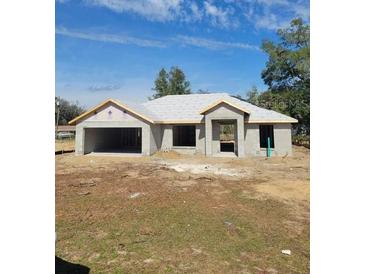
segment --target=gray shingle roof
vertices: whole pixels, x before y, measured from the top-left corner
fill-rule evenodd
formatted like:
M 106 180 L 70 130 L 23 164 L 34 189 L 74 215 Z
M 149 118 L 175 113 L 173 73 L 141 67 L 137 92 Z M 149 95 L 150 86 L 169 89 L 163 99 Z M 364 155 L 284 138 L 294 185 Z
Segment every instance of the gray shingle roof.
M 127 106 L 136 112 L 149 118 L 153 120 L 153 121 L 157 121 L 160 119 L 159 116 L 148 108 L 142 103 L 126 102 L 118 100 L 114 100 L 116 101 Z
M 199 113 L 205 108 L 220 100 L 224 100 L 249 111 L 248 122 L 273 122 L 294 123 L 298 120 L 274 111 L 261 108 L 233 97 L 226 93 L 212 93 L 208 94 L 171 95 L 166 96 L 140 104 L 132 104 L 128 103 L 127 105 L 136 111 L 149 117 L 155 121 L 159 122 L 178 121 L 200 121 L 205 117 Z
M 256 122 L 271 122 L 292 123 L 296 123 L 297 120 L 284 114 L 258 107 L 245 101 L 235 98 L 226 93 L 211 93 L 209 94 L 170 95 L 166 96 L 143 103 L 121 102 L 119 103 L 126 105 L 137 113 L 149 118 L 157 123 L 173 121 L 174 122 L 182 122 L 191 121 L 198 122 L 203 121 L 204 115 L 200 114 L 201 111 L 219 101 L 223 100 L 250 112 L 248 116 L 247 122 L 253 123 Z

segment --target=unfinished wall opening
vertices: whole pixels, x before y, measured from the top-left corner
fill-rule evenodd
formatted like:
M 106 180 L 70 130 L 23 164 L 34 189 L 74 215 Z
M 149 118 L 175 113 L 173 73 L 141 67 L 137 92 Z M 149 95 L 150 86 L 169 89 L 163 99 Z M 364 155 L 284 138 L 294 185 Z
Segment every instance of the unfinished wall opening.
M 183 126 L 173 126 L 173 146 L 179 147 L 180 146 L 191 147 L 195 147 L 196 145 L 196 133 L 195 126 L 185 125 Z
M 86 128 L 84 138 L 84 152 L 85 154 L 93 152 L 114 153 L 142 153 L 142 129 L 140 128 Z
M 235 152 L 235 146 L 236 140 L 235 133 L 236 129 L 234 121 L 223 121 L 219 123 L 220 127 L 220 152 Z
M 268 148 L 268 139 L 270 139 L 270 148 L 275 148 L 274 139 L 274 130 L 273 125 L 261 125 L 259 126 L 260 138 L 260 148 Z

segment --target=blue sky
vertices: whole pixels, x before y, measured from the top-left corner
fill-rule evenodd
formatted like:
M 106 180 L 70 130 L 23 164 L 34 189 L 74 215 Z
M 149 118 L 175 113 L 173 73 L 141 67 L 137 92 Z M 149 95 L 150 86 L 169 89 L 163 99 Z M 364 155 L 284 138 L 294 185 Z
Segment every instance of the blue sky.
M 309 20 L 309 1 L 293 0 L 168 0 L 56 0 L 56 95 L 72 101 L 78 101 L 82 106 L 90 107 L 107 98 L 114 98 L 126 101 L 142 102 L 153 94 L 152 88 L 158 71 L 163 67 L 167 69 L 173 66 L 178 66 L 183 70 L 191 84 L 192 91 L 203 90 L 243 95 L 255 84 L 261 91 L 266 88 L 260 76 L 268 57 L 259 49 L 263 39 L 277 40 L 275 33 L 278 28 L 287 26 L 292 18 L 299 17 Z

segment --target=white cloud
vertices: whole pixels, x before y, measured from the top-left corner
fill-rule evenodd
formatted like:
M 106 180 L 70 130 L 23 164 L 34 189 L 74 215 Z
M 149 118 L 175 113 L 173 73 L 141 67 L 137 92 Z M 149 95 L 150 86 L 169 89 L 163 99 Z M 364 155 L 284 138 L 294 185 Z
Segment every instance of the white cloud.
M 203 15 L 202 11 L 200 10 L 198 6 L 195 2 L 191 2 L 190 7 L 192 14 L 192 18 L 199 21 L 200 20 L 202 19 Z
M 253 24 L 257 29 L 262 29 L 275 30 L 289 26 L 292 19 L 296 17 L 300 17 L 304 19 L 304 20 L 308 20 L 309 16 L 309 9 L 308 2 L 300 0 L 296 1 L 280 0 L 247 0 L 246 5 L 239 5 L 242 11 L 247 20 Z
M 96 41 L 116 43 L 123 44 L 131 44 L 143 47 L 153 47 L 162 48 L 167 46 L 161 41 L 144 39 L 128 36 L 109 34 L 102 34 L 82 32 L 76 31 L 72 31 L 65 28 L 56 28 L 56 34 L 76 38 Z
M 166 21 L 170 21 L 178 17 L 181 9 L 181 5 L 184 0 L 133 0 L 135 1 L 127 0 L 85 0 L 88 4 L 98 6 L 104 7 L 120 13 L 127 12 L 131 12 L 145 17 L 150 20 L 163 22 Z
M 289 5 L 289 2 L 286 0 L 257 0 L 257 3 L 268 6 L 280 5 L 285 6 Z
M 163 22 L 176 20 L 184 22 L 194 22 L 203 20 L 205 17 L 213 26 L 226 28 L 231 27 L 236 27 L 238 24 L 238 19 L 231 17 L 234 11 L 232 5 L 225 8 L 219 7 L 207 1 L 203 1 L 203 6 L 199 6 L 199 1 L 193 0 L 115 0 L 84 0 L 85 3 L 94 6 L 104 7 L 119 13 L 126 13 L 128 12 L 136 14 L 143 17 L 148 20 L 153 21 Z
M 301 17 L 305 19 L 309 18 L 309 15 L 310 11 L 308 6 L 300 5 L 296 5 L 292 7 L 292 8 L 296 15 L 297 16 Z
M 290 24 L 290 20 L 279 20 L 276 15 L 272 14 L 265 14 L 267 15 L 259 16 L 255 16 L 255 20 L 254 18 L 255 23 L 255 27 L 260 29 L 261 28 L 272 30 L 276 30 L 280 28 L 283 28 L 289 25 Z
M 305 20 L 309 20 L 309 0 L 203 0 L 107 0 L 81 0 L 89 6 L 103 7 L 118 13 L 132 13 L 151 21 L 164 22 L 177 21 L 187 23 L 205 22 L 217 28 L 229 29 L 230 28 L 237 28 L 248 23 L 259 29 L 265 29 L 274 30 L 288 26 L 289 22 L 295 17 L 301 17 Z M 70 0 L 55 0 L 61 3 L 66 2 Z
M 244 49 L 259 50 L 261 49 L 257 46 L 245 43 L 239 42 L 226 42 L 196 37 L 187 36 L 183 35 L 178 35 L 174 40 L 179 43 L 183 45 L 188 45 L 197 47 L 206 48 L 212 50 L 216 50 L 237 49 Z
M 212 25 L 220 27 L 224 27 L 226 28 L 230 26 L 236 26 L 236 23 L 235 23 L 230 20 L 230 16 L 234 13 L 233 8 L 225 8 L 227 9 L 220 8 L 205 0 L 204 5 L 206 15 L 211 19 L 211 21 Z
M 257 50 L 261 49 L 257 46 L 246 43 L 240 42 L 232 42 L 220 41 L 197 37 L 188 36 L 184 35 L 178 35 L 175 37 L 166 38 L 165 40 L 151 40 L 139 38 L 128 36 L 117 35 L 113 34 L 105 34 L 75 31 L 64 28 L 56 28 L 56 34 L 70 37 L 75 38 L 103 42 L 123 44 L 130 44 L 143 47 L 151 47 L 162 48 L 167 47 L 184 45 L 185 46 L 191 46 L 209 49 L 212 50 L 242 49 Z

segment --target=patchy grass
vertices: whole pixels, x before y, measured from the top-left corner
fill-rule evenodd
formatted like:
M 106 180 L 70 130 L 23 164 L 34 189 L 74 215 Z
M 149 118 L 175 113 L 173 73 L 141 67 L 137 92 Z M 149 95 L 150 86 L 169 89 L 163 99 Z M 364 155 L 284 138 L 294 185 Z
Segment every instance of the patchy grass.
M 56 156 L 56 226 L 58 239 L 56 245 L 56 255 L 62 259 L 89 267 L 92 273 L 268 273 L 309 273 L 309 205 L 305 192 L 285 199 L 257 191 L 257 185 L 269 183 L 265 174 L 237 180 L 211 175 L 202 177 L 198 175 L 176 172 L 143 157 L 137 159 L 84 157 L 66 156 Z M 255 168 L 261 169 L 261 164 L 280 181 L 280 174 L 288 180 L 287 172 L 288 161 L 280 164 L 274 159 L 269 167 L 267 161 L 254 164 Z M 307 174 L 292 170 L 296 175 L 296 183 L 301 182 L 308 185 Z M 281 255 L 281 249 L 291 249 L 292 256 Z M 138 191 L 140 195 L 133 199 L 129 196 Z M 191 181 L 196 183 L 180 184 L 186 181 Z M 307 165 L 306 155 L 302 165 Z M 228 165 L 233 166 L 239 162 L 232 164 L 229 159 Z

